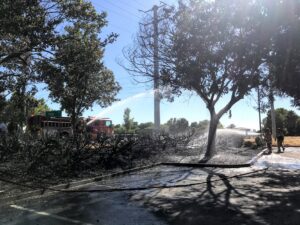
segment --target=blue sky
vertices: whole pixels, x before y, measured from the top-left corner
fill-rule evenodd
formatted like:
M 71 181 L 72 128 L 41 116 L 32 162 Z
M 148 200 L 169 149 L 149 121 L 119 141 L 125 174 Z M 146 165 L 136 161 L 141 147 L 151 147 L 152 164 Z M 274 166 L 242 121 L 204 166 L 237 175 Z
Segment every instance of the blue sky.
M 93 109 L 85 112 L 83 116 L 94 116 L 99 115 L 102 117 L 108 117 L 112 119 L 114 124 L 123 123 L 123 111 L 127 107 L 131 109 L 131 114 L 135 121 L 142 122 L 153 121 L 153 95 L 151 91 L 151 84 L 148 85 L 135 83 L 130 75 L 122 68 L 117 64 L 117 59 L 122 59 L 122 49 L 127 46 L 132 44 L 133 38 L 137 31 L 138 24 L 144 14 L 141 10 L 145 11 L 150 9 L 155 4 L 159 4 L 160 0 L 91 0 L 97 11 L 107 11 L 108 26 L 103 29 L 102 37 L 111 32 L 119 33 L 117 41 L 106 48 L 104 62 L 107 67 L 113 71 L 117 81 L 119 82 L 122 88 L 118 95 L 120 102 L 117 102 L 107 109 L 102 109 L 95 105 Z M 185 92 L 182 96 L 171 103 L 164 101 L 161 102 L 161 123 L 164 123 L 172 117 L 179 118 L 183 117 L 187 119 L 191 122 L 209 119 L 209 114 L 202 100 L 196 94 Z M 254 129 L 258 129 L 258 113 L 254 109 L 256 103 L 253 96 L 249 96 L 237 103 L 232 109 L 232 117 L 230 118 L 225 114 L 221 120 L 221 123 L 226 126 L 232 123 L 240 127 L 246 127 Z M 276 98 L 275 104 L 275 108 L 281 107 L 294 110 L 300 116 L 300 112 L 295 108 L 290 107 L 290 100 L 287 98 Z M 46 100 L 52 109 L 58 109 L 59 105 L 50 102 L 52 100 Z M 219 107 L 227 103 L 226 97 L 219 102 Z M 45 91 L 40 93 L 36 96 L 47 98 Z M 165 0 L 164 2 L 168 4 L 172 4 L 176 2 L 175 0 Z

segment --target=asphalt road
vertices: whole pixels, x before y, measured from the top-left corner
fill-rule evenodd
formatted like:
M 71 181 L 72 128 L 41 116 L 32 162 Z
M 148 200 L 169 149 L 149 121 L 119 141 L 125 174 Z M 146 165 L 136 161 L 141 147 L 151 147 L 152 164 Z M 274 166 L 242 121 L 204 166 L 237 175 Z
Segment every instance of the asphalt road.
M 113 188 L 125 188 L 147 187 L 155 185 L 160 185 L 171 184 L 184 179 L 190 172 L 190 168 L 159 167 L 145 170 L 121 177 L 98 182 L 91 183 L 72 189 L 80 192 L 54 192 L 43 195 L 36 193 L 31 196 L 21 200 L 17 199 L 2 206 L 0 213 L 0 224 L 9 224 L 13 225 L 30 224 L 50 225 L 57 224 L 94 224 L 117 225 L 127 225 L 143 224 L 147 225 L 158 224 L 167 224 L 164 220 L 156 215 L 144 206 L 136 201 L 131 200 L 132 196 L 140 191 L 123 191 L 107 192 L 102 190 L 109 190 Z M 200 172 L 206 174 L 206 172 Z
M 299 170 L 287 168 L 288 164 L 298 164 L 297 155 L 300 149 L 292 148 L 280 155 L 272 155 L 261 158 L 253 168 L 229 169 L 183 168 L 164 166 L 156 167 L 110 179 L 78 186 L 67 192 L 46 192 L 43 196 L 36 192 L 29 196 L 24 194 L 27 198 L 14 199 L 13 201 L 1 202 L 0 213 L 0 224 L 21 225 L 90 224 L 117 225 L 183 224 L 187 225 L 210 224 L 281 224 L 299 224 L 300 218 L 300 181 Z M 279 167 L 280 163 L 285 165 L 284 170 Z M 283 159 L 285 153 L 288 158 L 285 162 Z M 270 166 L 268 170 L 263 169 L 266 165 Z

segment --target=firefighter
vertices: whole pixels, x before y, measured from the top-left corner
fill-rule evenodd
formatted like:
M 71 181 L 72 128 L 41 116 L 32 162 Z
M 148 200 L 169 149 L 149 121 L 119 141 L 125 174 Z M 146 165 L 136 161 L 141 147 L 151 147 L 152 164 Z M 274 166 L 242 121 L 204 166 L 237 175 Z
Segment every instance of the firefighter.
M 272 135 L 269 128 L 267 128 L 265 129 L 264 138 L 265 139 L 267 146 L 268 150 L 267 154 L 271 154 L 272 152 Z
M 283 132 L 281 128 L 278 128 L 277 131 L 276 135 L 277 143 L 278 150 L 277 153 L 280 153 L 281 151 L 281 147 L 282 149 L 283 153 L 285 149 L 284 145 L 283 147 L 284 136 Z

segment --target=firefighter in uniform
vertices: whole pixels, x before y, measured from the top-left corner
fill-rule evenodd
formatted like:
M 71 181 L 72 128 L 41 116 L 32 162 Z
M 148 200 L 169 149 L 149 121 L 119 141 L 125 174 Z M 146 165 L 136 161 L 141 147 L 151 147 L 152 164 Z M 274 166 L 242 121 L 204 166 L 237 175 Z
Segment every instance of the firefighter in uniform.
M 271 154 L 272 152 L 272 135 L 269 128 L 266 128 L 265 131 L 264 138 L 266 142 L 268 150 L 268 154 Z
M 284 145 L 283 147 L 284 135 L 282 129 L 278 128 L 277 131 L 276 135 L 277 143 L 278 151 L 276 152 L 280 153 L 281 151 L 280 147 L 281 148 L 282 148 L 283 153 L 285 149 Z

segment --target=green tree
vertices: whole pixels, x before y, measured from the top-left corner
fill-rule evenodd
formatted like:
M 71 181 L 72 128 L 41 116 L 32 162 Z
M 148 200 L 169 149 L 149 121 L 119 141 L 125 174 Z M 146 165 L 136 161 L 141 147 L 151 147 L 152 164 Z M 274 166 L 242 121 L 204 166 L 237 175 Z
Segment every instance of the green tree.
M 204 121 L 200 121 L 198 125 L 198 128 L 201 130 L 208 130 L 209 126 L 209 122 L 210 124 L 209 120 L 202 120 Z
M 37 99 L 32 95 L 27 94 L 25 95 L 21 95 L 17 92 L 15 92 L 11 97 L 10 99 L 6 101 L 5 105 L 1 113 L 0 114 L 0 120 L 2 121 L 9 122 L 13 122 L 13 123 L 22 127 L 26 125 L 28 117 L 32 114 L 37 114 L 50 110 L 50 109 L 46 104 L 44 100 L 45 99 Z
M 18 100 L 25 116 L 25 104 L 26 96 L 32 93 L 26 93 L 28 89 L 27 84 L 38 81 L 49 81 L 49 76 L 49 71 L 45 71 L 37 70 L 41 61 L 52 63 L 57 65 L 58 62 L 54 60 L 60 53 L 56 52 L 61 49 L 69 37 L 69 47 L 74 47 L 75 40 L 71 41 L 72 38 L 81 38 L 80 35 L 70 35 L 72 28 L 83 31 L 87 33 L 91 32 L 95 39 L 99 32 L 94 32 L 107 24 L 105 12 L 98 14 L 90 2 L 85 0 L 34 0 L 30 1 L 18 0 L 13 1 L 9 0 L 0 1 L 0 13 L 1 17 L 0 24 L 0 85 L 1 83 L 0 93 L 15 93 L 19 94 Z M 97 50 L 102 52 L 106 44 L 114 41 L 116 34 L 111 34 L 100 43 Z M 104 85 L 110 83 L 110 71 L 102 69 L 103 73 L 108 80 Z M 89 65 L 88 58 L 81 58 L 81 64 Z M 69 60 L 73 60 L 79 66 L 78 58 L 70 57 Z M 55 70 L 56 75 L 60 69 L 64 70 L 63 66 Z M 99 101 L 103 101 L 102 97 L 106 98 L 106 93 L 104 93 Z M 41 76 L 41 72 L 44 75 L 48 73 L 48 76 Z M 68 52 L 72 55 L 72 50 Z M 98 56 L 100 61 L 102 56 Z M 103 90 L 107 91 L 109 87 Z M 57 77 L 52 78 L 57 80 Z
M 195 122 L 192 122 L 190 126 L 192 128 L 198 129 L 198 130 L 202 131 L 206 131 L 208 130 L 210 121 L 208 120 L 205 120 L 201 121 L 199 123 Z M 222 129 L 223 127 L 223 125 L 219 122 L 218 126 L 217 127 L 218 129 Z
M 275 115 L 276 127 L 279 128 L 286 130 L 285 122 L 288 111 L 282 108 L 280 108 L 275 110 Z M 266 127 L 271 128 L 271 123 L 272 125 L 271 118 L 271 114 L 270 109 L 267 114 L 267 116 L 263 121 L 265 129 Z
M 134 119 L 130 117 L 130 112 L 132 111 L 128 108 L 127 107 L 124 111 L 123 117 L 124 123 L 124 127 L 126 132 L 130 132 L 132 129 L 134 121 Z
M 174 134 L 177 133 L 177 119 L 175 118 L 171 118 L 166 122 L 165 126 L 166 124 L 167 129 L 170 134 Z
M 137 131 L 139 126 L 138 122 L 134 121 L 133 122 L 132 127 L 132 131 L 135 132 L 136 132 L 136 129 Z
M 101 42 L 98 37 L 99 32 L 106 22 L 102 17 L 93 19 L 87 23 L 77 23 L 73 26 L 66 27 L 66 33 L 61 36 L 61 40 L 58 44 L 52 60 L 43 60 L 39 65 L 39 69 L 50 90 L 50 96 L 55 101 L 60 103 L 62 108 L 71 116 L 71 120 L 74 130 L 79 116 L 82 115 L 83 111 L 91 107 L 96 103 L 103 107 L 110 105 L 115 99 L 116 94 L 120 90 L 120 86 L 114 79 L 113 73 L 103 65 L 102 61 L 105 43 Z
M 0 13 L 1 17 L 0 24 L 0 81 L 8 88 L 14 78 L 27 75 L 23 73 L 18 73 L 17 66 L 24 65 L 34 67 L 35 62 L 45 58 L 50 58 L 56 49 L 56 45 L 61 39 L 58 31 L 73 24 L 81 22 L 89 23 L 96 20 L 103 25 L 106 25 L 105 17 L 105 13 L 97 14 L 94 8 L 90 2 L 83 0 L 34 0 L 30 1 L 18 0 L 2 0 L 0 3 Z M 27 59 L 29 54 L 31 58 L 29 62 Z M 110 41 L 109 38 L 103 42 Z M 109 36 L 115 36 L 114 33 Z
M 242 99 L 259 83 L 260 68 L 264 63 L 263 58 L 269 52 L 263 47 L 266 40 L 261 34 L 261 25 L 259 21 L 263 20 L 262 10 L 255 4 L 251 2 L 234 0 L 204 1 L 188 0 L 190 1 L 179 1 L 178 9 L 164 11 L 170 19 L 170 23 L 165 26 L 162 33 L 167 35 L 161 37 L 159 44 L 161 81 L 161 85 L 169 87 L 174 95 L 180 95 L 184 89 L 197 93 L 205 103 L 210 113 L 210 121 L 207 147 L 204 162 L 215 154 L 215 137 L 220 118 L 236 103 Z M 141 38 L 152 31 L 142 29 L 134 47 L 125 51 L 125 56 L 129 61 L 131 66 L 128 71 L 139 76 L 141 73 L 153 79 L 153 72 L 149 70 L 153 57 L 154 48 L 151 41 Z M 229 101 L 217 112 L 215 107 L 219 100 L 225 95 L 229 96 Z
M 180 119 L 174 118 L 172 118 L 167 121 L 166 125 L 170 133 L 173 134 L 184 132 L 188 130 L 189 126 L 189 122 L 184 118 L 178 118 Z
M 288 135 L 293 136 L 297 134 L 297 121 L 299 118 L 299 117 L 294 111 L 290 110 L 290 112 L 289 110 L 286 116 L 286 128 Z
M 57 31 L 64 27 L 80 22 L 89 23 L 96 20 L 103 25 L 107 25 L 104 19 L 106 15 L 105 13 L 97 14 L 94 8 L 90 2 L 85 0 L 33 0 L 29 1 L 19 0 L 2 0 L 0 3 L 0 13 L 1 17 L 0 24 L 0 47 L 1 51 L 0 56 L 0 66 L 7 65 L 4 63 L 12 63 L 17 62 L 14 60 L 24 61 L 23 56 L 29 52 L 31 52 L 40 56 L 40 53 L 48 53 L 52 54 L 51 48 L 54 47 L 59 39 L 59 36 Z M 47 57 L 47 55 L 43 55 L 43 57 Z
M 115 124 L 117 125 L 114 125 L 114 132 L 117 134 L 121 134 L 125 133 L 125 129 L 123 125 L 119 124 Z
M 3 0 L 0 4 L 0 12 L 1 16 L 0 27 L 0 46 L 1 50 L 0 59 L 0 66 L 6 66 L 6 63 L 15 63 L 18 61 L 23 61 L 22 56 L 29 52 L 40 52 L 46 49 L 49 45 L 53 43 L 55 36 L 54 28 L 64 20 L 61 16 L 66 15 L 61 8 L 62 4 L 58 2 L 57 6 L 55 6 L 58 1 L 48 1 L 49 5 L 47 6 L 46 0 L 44 7 L 43 6 L 42 1 L 37 0 L 33 1 L 29 1 L 17 0 L 13 1 L 7 0 Z M 57 12 L 58 17 L 50 13 L 54 11 L 60 8 Z M 47 12 L 47 8 L 51 7 Z
M 274 75 L 274 86 L 282 92 L 292 97 L 294 106 L 300 106 L 300 94 L 299 90 L 300 76 L 300 40 L 299 36 L 300 30 L 300 19 L 299 21 L 300 13 L 300 1 L 296 0 L 274 0 L 271 5 L 269 1 L 265 0 L 260 2 L 264 8 L 266 20 L 265 30 L 264 34 L 269 35 L 268 42 L 269 46 L 271 54 L 268 55 L 267 60 L 272 69 L 272 75 Z
M 179 118 L 177 121 L 177 130 L 181 132 L 182 132 L 186 131 L 189 127 L 189 123 L 188 120 L 187 120 L 184 118 Z
M 259 27 L 253 20 L 260 16 L 251 9 L 251 4 L 239 1 L 216 1 L 212 2 L 200 1 L 189 1 L 189 4 L 180 4 L 178 11 L 174 19 L 175 23 L 174 28 L 175 32 L 169 52 L 171 58 L 175 59 L 174 68 L 165 67 L 162 75 L 164 84 L 172 86 L 174 92 L 183 88 L 184 89 L 195 91 L 202 99 L 205 103 L 210 113 L 210 121 L 207 147 L 204 160 L 211 158 L 215 152 L 215 143 L 216 131 L 220 118 L 229 111 L 231 107 L 249 93 L 252 88 L 258 86 L 259 75 L 258 70 L 263 63 L 262 59 L 263 53 L 261 49 L 262 43 L 260 39 L 253 39 L 254 36 L 258 35 Z M 229 101 L 217 112 L 215 106 L 224 95 L 230 95 Z M 244 12 L 245 7 L 250 8 L 246 17 Z
M 35 104 L 35 106 L 32 111 L 32 113 L 36 115 L 40 114 L 44 114 L 47 111 L 51 111 L 50 107 L 46 104 L 45 100 L 43 98 L 38 100 L 37 100 Z
M 233 129 L 237 127 L 236 126 L 235 124 L 230 124 L 227 128 Z
M 190 125 L 191 128 L 197 128 L 198 126 L 197 122 L 192 122 Z
M 275 110 L 275 113 L 276 127 L 283 129 L 286 133 L 288 135 L 294 136 L 295 135 L 299 135 L 300 133 L 299 131 L 298 133 L 298 123 L 299 117 L 295 112 L 291 110 L 289 111 L 283 108 L 280 108 Z M 268 111 L 267 116 L 263 121 L 265 129 L 267 127 L 271 127 L 271 118 L 270 111 Z
M 37 99 L 35 99 L 33 95 L 29 94 L 26 94 L 18 92 L 14 92 L 10 99 L 8 101 L 5 110 L 4 108 L 5 113 L 5 117 L 7 122 L 12 122 L 21 127 L 23 127 L 27 122 L 27 118 L 29 115 L 31 111 L 37 104 Z
M 149 128 L 153 128 L 154 125 L 153 122 L 147 122 L 145 123 L 140 123 L 138 126 L 139 129 L 141 130 Z

